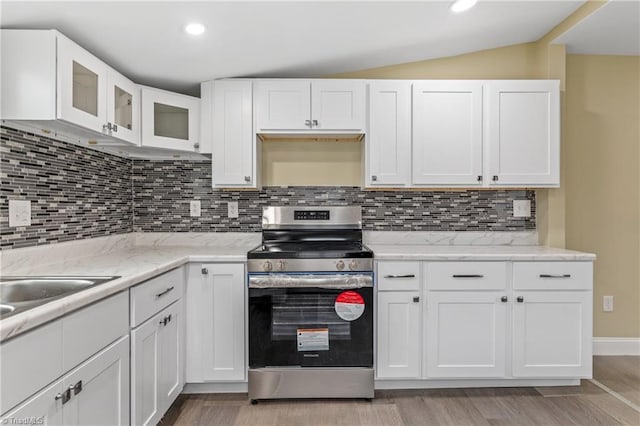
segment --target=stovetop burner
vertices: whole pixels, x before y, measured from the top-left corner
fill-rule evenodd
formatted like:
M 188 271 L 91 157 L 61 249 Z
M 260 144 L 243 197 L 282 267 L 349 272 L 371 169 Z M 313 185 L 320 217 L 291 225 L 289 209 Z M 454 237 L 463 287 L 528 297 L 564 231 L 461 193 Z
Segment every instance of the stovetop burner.
M 337 259 L 348 258 L 373 258 L 373 252 L 366 246 L 359 242 L 328 242 L 303 242 L 281 243 L 265 243 L 248 252 L 248 258 L 269 259 L 276 259 L 289 258 L 293 259 L 314 258 L 333 258 Z

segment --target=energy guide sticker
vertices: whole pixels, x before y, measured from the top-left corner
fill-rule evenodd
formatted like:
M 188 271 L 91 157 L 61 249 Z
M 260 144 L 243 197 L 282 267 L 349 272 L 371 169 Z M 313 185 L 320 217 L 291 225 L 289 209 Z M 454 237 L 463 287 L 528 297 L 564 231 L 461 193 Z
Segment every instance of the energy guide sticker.
M 318 328 L 316 329 L 297 329 L 297 347 L 298 351 L 316 351 L 329 350 L 329 328 Z
M 338 295 L 335 301 L 335 311 L 340 318 L 347 321 L 354 321 L 364 314 L 365 306 L 364 300 L 361 295 L 354 291 L 348 290 L 350 291 L 345 291 Z

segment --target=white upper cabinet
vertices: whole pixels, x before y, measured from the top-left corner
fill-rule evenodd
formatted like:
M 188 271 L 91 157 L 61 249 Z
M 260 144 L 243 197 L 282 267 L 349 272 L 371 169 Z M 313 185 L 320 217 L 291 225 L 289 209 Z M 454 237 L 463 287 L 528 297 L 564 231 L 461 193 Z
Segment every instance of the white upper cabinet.
M 550 187 L 559 186 L 560 120 L 559 81 L 526 81 L 514 80 L 512 81 L 488 81 L 486 88 L 486 127 L 488 159 L 488 177 L 492 186 L 527 186 Z
M 229 186 L 256 187 L 256 145 L 252 119 L 252 82 L 248 80 L 221 80 L 213 82 L 213 122 L 212 135 L 213 150 L 212 161 L 214 186 Z
M 365 89 L 364 82 L 360 80 L 257 80 L 256 85 L 256 95 L 255 99 L 257 127 L 257 132 L 300 131 L 343 131 L 360 132 L 364 129 L 365 107 Z
M 167 91 L 142 86 L 142 146 L 146 146 L 184 151 L 199 152 L 199 139 L 200 99 Z
M 366 142 L 367 169 L 365 173 L 365 185 L 370 187 L 381 186 L 404 186 L 410 184 L 410 170 L 408 166 L 411 162 L 411 81 L 374 81 L 369 84 L 368 91 L 369 96 L 368 115 L 368 130 Z
M 139 117 L 140 113 L 140 92 L 136 85 L 74 42 L 54 30 L 2 30 L 2 119 L 19 120 L 56 121 L 73 124 L 80 134 L 91 139 L 110 140 L 114 138 L 137 145 L 140 137 Z
M 413 87 L 413 183 L 417 185 L 438 186 L 478 186 L 482 184 L 482 81 L 459 81 L 435 80 L 415 83 Z

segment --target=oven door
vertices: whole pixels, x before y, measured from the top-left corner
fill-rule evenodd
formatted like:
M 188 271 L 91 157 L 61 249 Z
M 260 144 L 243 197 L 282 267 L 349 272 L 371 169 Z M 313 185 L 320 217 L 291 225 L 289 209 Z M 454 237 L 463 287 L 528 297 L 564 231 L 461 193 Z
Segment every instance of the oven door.
M 249 368 L 280 367 L 373 367 L 373 293 L 372 276 L 368 274 L 297 275 L 293 274 L 249 276 Z

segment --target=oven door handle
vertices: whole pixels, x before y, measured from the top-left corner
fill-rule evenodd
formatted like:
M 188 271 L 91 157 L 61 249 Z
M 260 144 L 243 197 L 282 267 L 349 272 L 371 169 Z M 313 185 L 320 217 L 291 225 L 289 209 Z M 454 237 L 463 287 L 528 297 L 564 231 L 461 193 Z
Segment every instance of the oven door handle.
M 317 288 L 340 289 L 345 289 L 369 287 L 373 287 L 373 277 L 369 274 L 333 274 L 329 275 L 321 274 L 316 275 L 304 274 L 270 274 L 266 275 L 249 275 L 249 288 Z

